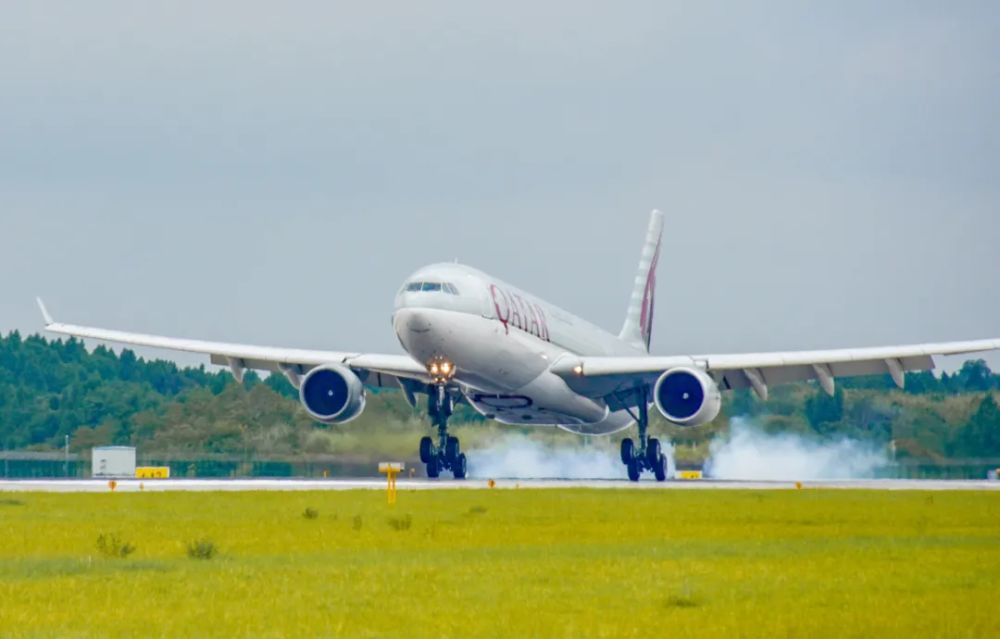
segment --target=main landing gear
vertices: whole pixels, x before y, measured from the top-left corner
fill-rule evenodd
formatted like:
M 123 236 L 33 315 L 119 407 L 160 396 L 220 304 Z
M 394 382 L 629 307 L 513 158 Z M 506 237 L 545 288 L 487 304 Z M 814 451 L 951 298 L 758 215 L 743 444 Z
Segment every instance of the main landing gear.
M 666 457 L 662 452 L 659 439 L 647 437 L 648 417 L 648 410 L 645 391 L 643 391 L 638 406 L 638 414 L 634 415 L 638 426 L 639 446 L 630 438 L 624 439 L 621 443 L 621 460 L 626 466 L 629 480 L 634 482 L 639 480 L 641 473 L 645 470 L 652 471 L 657 481 L 665 481 L 667 472 L 667 462 Z
M 450 470 L 456 479 L 465 479 L 467 470 L 466 454 L 461 453 L 459 439 L 448 435 L 447 422 L 453 411 L 454 401 L 444 384 L 435 384 L 428 400 L 428 415 L 438 431 L 438 443 L 436 447 L 432 437 L 426 436 L 420 440 L 420 461 L 426 465 L 426 473 L 429 478 L 437 478 L 442 470 Z

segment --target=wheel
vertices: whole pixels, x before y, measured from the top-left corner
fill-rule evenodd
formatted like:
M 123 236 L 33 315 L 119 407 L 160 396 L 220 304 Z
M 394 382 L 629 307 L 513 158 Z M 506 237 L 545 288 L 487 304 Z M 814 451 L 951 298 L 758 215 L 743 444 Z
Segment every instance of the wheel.
M 426 473 L 428 478 L 438 478 L 440 473 L 440 469 L 439 462 L 436 458 L 432 458 L 429 462 L 426 463 Z
M 452 462 L 456 460 L 460 453 L 460 447 L 459 438 L 451 436 L 447 438 L 445 448 L 445 458 L 448 462 Z
M 659 440 L 654 438 L 647 439 L 646 458 L 647 462 L 650 467 L 655 467 L 658 463 L 661 456 L 661 446 Z
M 633 457 L 634 447 L 634 441 L 630 438 L 626 438 L 622 440 L 620 449 L 621 453 L 621 462 L 627 465 L 631 463 Z
M 658 460 L 653 466 L 653 470 L 655 475 L 656 481 L 661 482 L 665 481 L 667 472 L 667 460 L 665 455 L 660 454 Z
M 640 469 L 639 460 L 633 459 L 627 463 L 627 467 L 628 477 L 630 481 L 637 482 L 639 479 L 640 473 Z
M 454 460 L 452 464 L 452 469 L 455 479 L 462 479 L 466 478 L 467 466 L 466 454 L 460 453 Z
M 433 441 L 431 437 L 427 436 L 420 439 L 419 453 L 421 462 L 426 464 L 429 463 L 433 455 Z

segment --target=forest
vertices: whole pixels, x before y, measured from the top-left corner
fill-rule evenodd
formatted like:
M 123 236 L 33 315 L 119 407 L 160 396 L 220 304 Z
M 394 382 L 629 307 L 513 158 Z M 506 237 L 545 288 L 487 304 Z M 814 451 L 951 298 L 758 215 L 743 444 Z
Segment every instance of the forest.
M 370 391 L 366 410 L 357 420 L 343 425 L 326 426 L 313 422 L 300 407 L 296 391 L 284 377 L 249 374 L 238 384 L 228 371 L 180 367 L 167 360 L 145 360 L 127 348 L 118 353 L 101 345 L 89 351 L 80 340 L 50 340 L 34 334 L 26 337 L 15 331 L 0 337 L 0 449 L 41 452 L 62 449 L 68 435 L 70 449 L 75 452 L 106 444 L 134 445 L 163 458 L 218 454 L 287 459 L 306 454 L 362 459 L 381 453 L 413 457 L 419 437 L 430 431 L 421 409 L 411 409 L 395 390 Z M 684 430 L 655 417 L 651 430 L 674 442 L 679 459 L 703 460 L 711 440 L 730 429 L 735 419 L 749 420 L 767 433 L 788 432 L 819 440 L 844 437 L 894 446 L 895 456 L 932 460 L 1000 457 L 1000 411 L 994 398 L 1000 381 L 983 360 L 972 360 L 954 374 L 908 373 L 904 390 L 897 389 L 888 375 L 840 380 L 834 397 L 827 396 L 814 382 L 775 387 L 768 402 L 761 402 L 749 391 L 726 393 L 722 415 L 709 425 Z M 583 439 L 556 429 L 522 429 L 492 423 L 462 405 L 452 421 L 468 447 L 512 431 L 568 446 L 579 445 Z

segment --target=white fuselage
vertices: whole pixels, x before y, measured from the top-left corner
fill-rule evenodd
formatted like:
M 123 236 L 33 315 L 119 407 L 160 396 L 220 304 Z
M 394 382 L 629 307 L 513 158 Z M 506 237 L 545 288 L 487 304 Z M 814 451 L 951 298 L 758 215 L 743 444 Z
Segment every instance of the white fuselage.
M 573 355 L 640 356 L 646 352 L 563 310 L 502 281 L 470 267 L 454 264 L 435 264 L 419 270 L 407 279 L 396 298 L 392 325 L 403 347 L 415 360 L 425 365 L 439 358 L 455 365 L 454 379 L 472 406 L 483 415 L 504 423 L 530 425 L 556 425 L 576 433 L 605 434 L 629 427 L 633 418 L 625 411 L 612 412 L 603 402 L 574 393 L 562 378 L 550 372 L 550 366 L 560 358 Z

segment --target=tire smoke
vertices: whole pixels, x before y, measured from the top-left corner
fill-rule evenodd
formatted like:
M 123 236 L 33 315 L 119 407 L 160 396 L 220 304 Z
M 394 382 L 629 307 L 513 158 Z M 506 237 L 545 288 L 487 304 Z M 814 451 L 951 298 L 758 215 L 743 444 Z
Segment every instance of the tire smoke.
M 748 480 L 817 480 L 874 478 L 879 469 L 891 464 L 885 449 L 875 444 L 844 438 L 832 441 L 822 441 L 791 433 L 767 434 L 747 419 L 733 418 L 728 435 L 713 441 L 710 445 L 709 456 L 705 465 L 705 476 L 717 479 Z
M 550 446 L 521 435 L 510 435 L 468 456 L 470 477 L 481 478 L 534 479 L 550 478 L 567 479 L 622 479 L 626 477 L 625 467 L 621 462 L 616 449 L 603 446 Z M 668 456 L 670 468 L 673 468 L 673 449 L 666 442 L 662 442 L 663 453 Z

